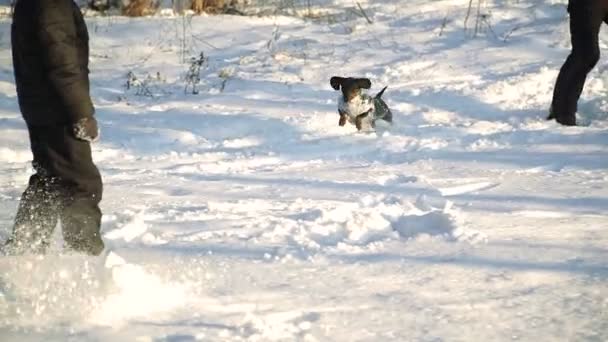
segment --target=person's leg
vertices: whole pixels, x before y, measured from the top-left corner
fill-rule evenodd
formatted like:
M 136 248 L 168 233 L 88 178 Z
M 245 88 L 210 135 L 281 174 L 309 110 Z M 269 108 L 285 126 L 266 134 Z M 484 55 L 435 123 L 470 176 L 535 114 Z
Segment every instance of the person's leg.
M 60 215 L 64 240 L 67 248 L 74 251 L 98 256 L 104 249 L 104 244 L 101 238 L 100 229 L 102 213 L 99 206 L 102 196 L 102 180 L 99 172 L 92 159 L 90 143 L 73 138 L 68 126 L 57 126 L 53 131 L 51 140 L 50 167 L 59 180 L 60 195 L 62 199 L 62 205 Z
M 3 249 L 7 254 L 19 254 L 28 253 L 43 254 L 49 246 L 53 231 L 57 224 L 61 203 L 58 192 L 57 179 L 51 176 L 48 171 L 48 158 L 45 139 L 46 127 L 28 127 L 29 131 L 31 146 L 34 158 L 33 164 L 36 172 L 29 180 L 29 184 L 21 198 L 16 216 L 12 234 Z
M 6 250 L 8 254 L 21 254 L 25 253 L 44 254 L 49 245 L 52 234 L 58 222 L 59 200 L 54 185 L 50 179 L 35 174 L 30 179 L 28 187 L 23 194 L 21 198 L 16 216 L 12 234 L 7 243 Z
M 549 119 L 555 119 L 560 123 L 566 125 L 576 125 L 575 115 L 577 110 L 577 103 L 583 89 L 587 74 L 591 71 L 599 59 L 600 53 L 598 42 L 598 35 L 600 27 L 605 17 L 602 8 L 601 0 L 571 0 L 568 7 L 570 15 L 570 28 L 572 47 L 572 51 L 560 71 L 555 86 Z

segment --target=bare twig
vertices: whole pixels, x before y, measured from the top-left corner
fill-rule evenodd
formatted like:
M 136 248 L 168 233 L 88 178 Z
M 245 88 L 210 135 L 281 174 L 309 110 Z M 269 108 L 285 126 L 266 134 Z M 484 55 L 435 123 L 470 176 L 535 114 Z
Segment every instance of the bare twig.
M 503 38 L 503 42 L 505 42 L 505 44 L 512 35 L 514 33 L 522 27 L 521 25 L 517 25 L 511 29 L 506 33 L 505 34 Z
M 220 92 L 223 92 L 226 86 L 228 79 L 223 79 L 221 84 L 220 87 Z
M 280 30 L 279 26 L 275 26 L 273 30 L 272 36 L 268 41 L 266 44 L 266 48 L 271 52 L 272 52 L 280 36 Z
M 482 20 L 485 24 L 494 37 L 495 39 L 499 39 L 498 36 L 491 25 L 490 21 L 489 20 L 489 15 L 482 15 Z
M 195 35 L 192 35 L 193 39 L 199 42 L 212 48 L 216 50 L 219 48 L 215 46 L 199 37 Z
M 307 0 L 307 4 L 308 16 L 311 17 L 312 17 L 312 7 L 311 0 Z
M 449 20 L 448 21 L 448 16 L 446 15 L 443 20 L 442 23 L 438 36 L 442 36 L 443 33 L 447 25 Z
M 186 50 L 187 46 L 186 39 L 186 31 L 187 27 L 186 20 L 186 15 L 185 12 L 183 16 L 182 14 L 182 33 L 180 41 L 181 46 L 180 49 L 180 61 L 185 64 L 186 54 Z
M 469 0 L 469 2 L 467 12 L 464 23 L 464 27 L 465 33 L 468 29 L 468 20 L 469 20 L 472 9 L 473 0 Z
M 481 25 L 481 6 L 482 0 L 478 0 L 477 5 L 476 21 L 475 28 L 474 36 L 475 38 L 480 31 Z
M 134 87 L 136 90 L 135 95 L 137 96 L 154 97 L 153 93 L 149 87 L 152 80 L 153 80 L 149 75 L 143 80 L 139 79 L 131 70 L 127 75 L 126 89 L 129 90 Z M 161 77 L 158 74 L 157 79 Z
M 373 24 L 373 21 L 369 18 L 359 2 L 356 3 L 363 16 L 364 16 L 368 23 L 369 24 Z
M 186 83 L 184 91 L 185 95 L 188 93 L 188 88 L 192 87 L 192 94 L 195 95 L 199 93 L 198 89 L 197 87 L 201 80 L 200 75 L 201 68 L 205 65 L 208 59 L 207 59 L 202 51 L 198 57 L 192 57 L 190 60 L 190 66 L 188 71 L 186 75 Z

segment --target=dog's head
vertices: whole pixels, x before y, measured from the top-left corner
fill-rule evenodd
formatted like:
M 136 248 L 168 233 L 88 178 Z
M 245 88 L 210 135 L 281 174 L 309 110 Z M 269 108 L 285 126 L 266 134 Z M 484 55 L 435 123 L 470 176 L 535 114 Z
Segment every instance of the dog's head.
M 342 90 L 344 101 L 347 102 L 360 95 L 360 89 L 371 89 L 371 81 L 366 78 L 346 78 L 335 76 L 330 79 L 330 83 L 332 87 L 337 91 Z

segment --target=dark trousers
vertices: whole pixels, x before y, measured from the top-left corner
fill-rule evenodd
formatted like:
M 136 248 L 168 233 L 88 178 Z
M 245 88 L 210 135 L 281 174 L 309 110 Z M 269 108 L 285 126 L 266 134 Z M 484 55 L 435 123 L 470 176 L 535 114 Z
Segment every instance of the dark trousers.
M 98 255 L 105 249 L 100 234 L 101 212 L 98 205 L 102 197 L 102 181 L 99 171 L 92 161 L 90 144 L 76 139 L 72 136 L 68 126 L 60 125 L 54 126 L 28 126 L 33 157 L 33 163 L 36 173 L 30 178 L 28 187 L 23 194 L 20 202 L 10 243 L 17 253 L 31 252 L 36 253 L 44 253 L 49 244 L 53 231 L 59 220 L 61 221 L 63 237 L 68 249 L 93 255 Z
M 569 0 L 568 11 L 570 15 L 570 29 L 572 48 L 571 52 L 561 69 L 555 86 L 549 119 L 555 119 L 560 123 L 566 125 L 576 125 L 575 115 L 577 110 L 577 102 L 582 92 L 587 75 L 597 63 L 600 57 L 600 51 L 598 43 L 598 33 L 603 22 L 608 22 L 608 0 Z

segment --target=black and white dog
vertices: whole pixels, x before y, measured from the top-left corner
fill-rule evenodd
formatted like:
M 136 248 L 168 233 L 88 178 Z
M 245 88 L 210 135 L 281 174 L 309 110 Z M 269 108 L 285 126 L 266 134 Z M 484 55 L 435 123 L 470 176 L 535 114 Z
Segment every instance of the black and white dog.
M 338 100 L 338 111 L 340 115 L 339 126 L 344 126 L 347 121 L 356 126 L 358 131 L 374 129 L 377 121 L 382 120 L 392 124 L 392 114 L 386 103 L 380 98 L 387 88 L 383 88 L 379 93 L 372 97 L 362 92 L 361 89 L 371 89 L 371 81 L 366 78 L 346 78 L 334 76 L 329 81 L 334 90 L 342 90 L 342 94 Z

